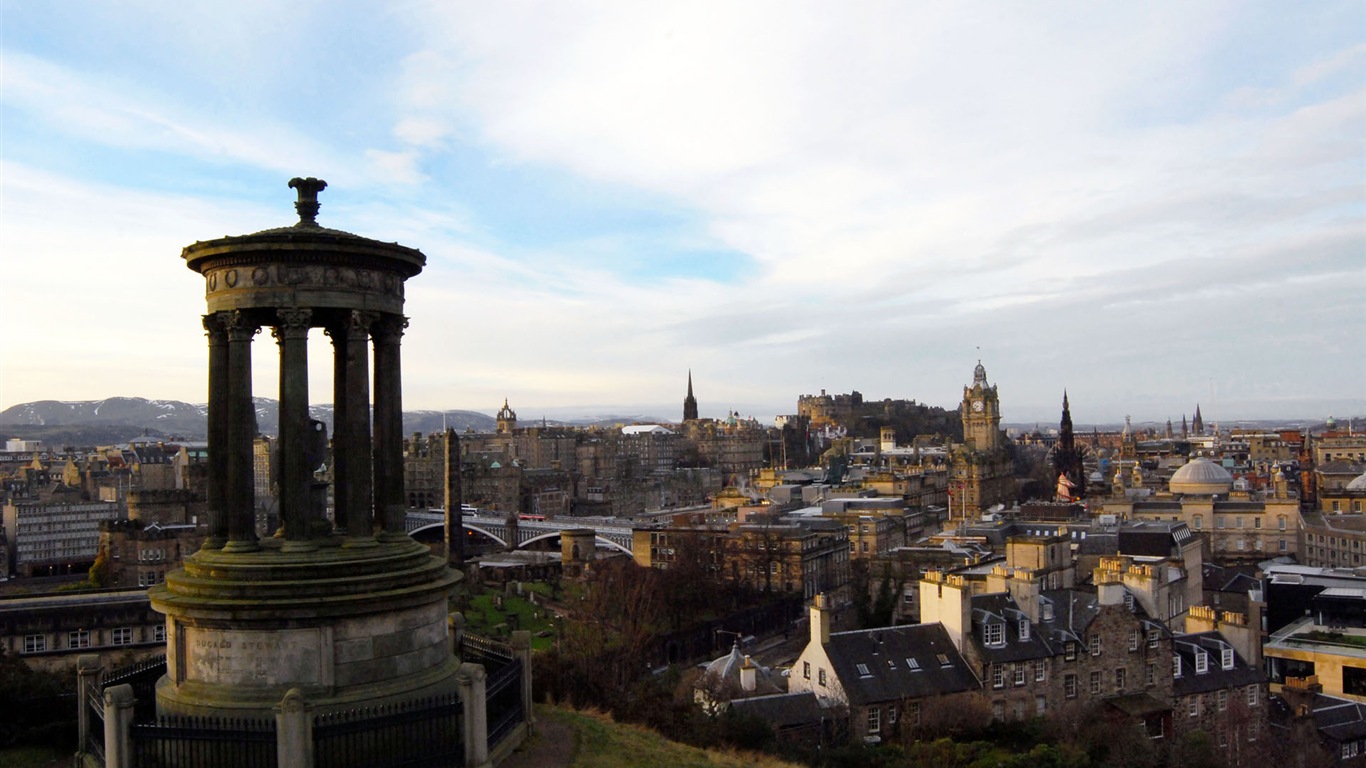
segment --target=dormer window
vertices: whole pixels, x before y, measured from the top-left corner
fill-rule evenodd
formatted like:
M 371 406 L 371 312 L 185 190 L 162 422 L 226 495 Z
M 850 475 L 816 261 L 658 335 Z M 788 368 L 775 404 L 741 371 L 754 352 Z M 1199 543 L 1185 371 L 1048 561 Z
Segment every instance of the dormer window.
M 1180 678 L 1182 675 L 1182 658 L 1178 655 L 1173 655 L 1173 674 L 1174 678 Z
M 1208 655 L 1206 651 L 1202 650 L 1197 650 L 1195 657 L 1195 670 L 1197 675 L 1206 673 L 1208 669 Z
M 1052 603 L 1042 603 L 1042 617 L 1045 622 L 1054 620 L 1054 609 Z
M 1230 648 L 1224 648 L 1221 652 L 1221 665 L 1223 670 L 1231 670 L 1234 666 L 1234 651 Z
M 988 623 L 984 625 L 984 643 L 988 645 L 1000 645 L 1004 643 L 1004 638 L 1003 625 L 999 623 Z
M 1018 631 L 1020 639 L 1027 642 L 1030 638 L 1031 626 L 1029 619 L 1024 618 L 1019 621 Z

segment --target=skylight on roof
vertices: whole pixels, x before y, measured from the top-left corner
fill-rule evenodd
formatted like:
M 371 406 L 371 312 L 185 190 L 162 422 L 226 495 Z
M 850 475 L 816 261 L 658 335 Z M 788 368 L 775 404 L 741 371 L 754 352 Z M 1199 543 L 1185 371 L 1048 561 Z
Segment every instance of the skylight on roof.
M 920 671 L 921 668 L 916 659 L 912 658 L 906 658 L 905 660 L 908 668 L 912 671 Z
M 872 676 L 867 665 L 863 663 L 857 663 L 856 667 L 860 675 L 865 677 L 868 676 Z

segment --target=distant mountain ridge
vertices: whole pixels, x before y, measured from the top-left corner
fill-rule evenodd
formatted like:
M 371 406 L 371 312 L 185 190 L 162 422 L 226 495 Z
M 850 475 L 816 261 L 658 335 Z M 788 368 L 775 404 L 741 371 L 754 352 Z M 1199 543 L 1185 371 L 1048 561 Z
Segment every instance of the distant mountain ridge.
M 105 436 L 105 442 L 120 442 L 144 435 L 203 440 L 206 434 L 207 405 L 171 400 L 152 400 L 134 397 L 114 397 L 95 401 L 63 401 L 47 400 L 18 404 L 0 412 L 0 427 L 6 438 L 38 439 L 48 443 L 85 442 L 96 436 Z M 463 410 L 433 411 L 404 412 L 404 434 L 437 432 L 447 426 L 459 431 L 490 431 L 496 427 L 495 419 L 485 414 Z M 258 429 L 263 434 L 278 435 L 278 401 L 268 398 L 254 398 Z M 329 404 L 309 406 L 311 416 L 332 428 L 333 407 Z

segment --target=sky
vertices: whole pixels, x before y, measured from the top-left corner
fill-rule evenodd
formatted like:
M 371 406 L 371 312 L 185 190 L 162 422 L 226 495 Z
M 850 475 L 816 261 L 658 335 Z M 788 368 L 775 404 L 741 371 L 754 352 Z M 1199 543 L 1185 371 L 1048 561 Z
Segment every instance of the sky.
M 1200 405 L 1206 421 L 1366 415 L 1366 4 L 1347 2 L 560 2 L 134 1 L 0 4 L 0 404 L 129 396 L 205 402 L 204 282 L 179 257 L 185 244 L 294 223 L 292 176 L 326 178 L 319 224 L 423 250 L 427 268 L 407 283 L 403 407 L 495 411 L 506 399 L 522 419 L 634 411 L 679 419 L 690 370 L 702 416 L 793 414 L 799 394 L 854 392 L 955 408 L 979 358 L 999 390 L 1004 420 L 1056 422 L 1064 389 L 1078 423 L 1177 420 Z M 330 351 L 319 331 L 310 341 L 313 402 L 330 401 Z M 256 341 L 254 394 L 275 396 L 274 346 L 267 335 Z

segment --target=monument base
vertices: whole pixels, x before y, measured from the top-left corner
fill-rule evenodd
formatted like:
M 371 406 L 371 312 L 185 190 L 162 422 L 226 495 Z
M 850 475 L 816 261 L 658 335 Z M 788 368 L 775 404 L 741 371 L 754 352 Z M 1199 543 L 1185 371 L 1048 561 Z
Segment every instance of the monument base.
M 157 685 L 157 714 L 250 718 L 273 716 L 274 709 L 289 690 L 297 687 L 318 713 L 432 696 L 456 690 L 456 662 L 449 642 L 447 596 L 463 576 L 451 570 L 424 545 L 406 539 L 363 548 L 323 545 L 311 551 L 292 551 L 279 540 L 266 540 L 259 551 L 240 553 L 200 550 L 150 592 L 152 607 L 167 616 L 167 675 Z

